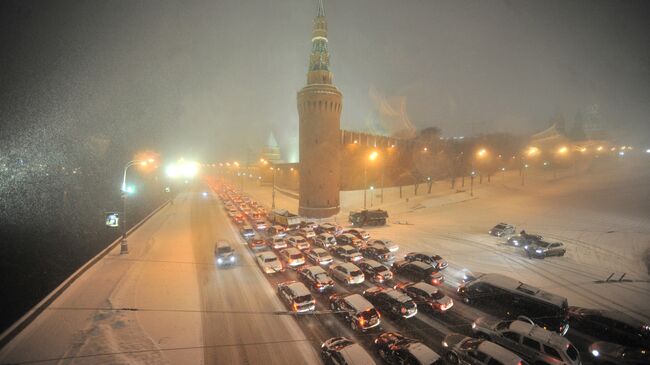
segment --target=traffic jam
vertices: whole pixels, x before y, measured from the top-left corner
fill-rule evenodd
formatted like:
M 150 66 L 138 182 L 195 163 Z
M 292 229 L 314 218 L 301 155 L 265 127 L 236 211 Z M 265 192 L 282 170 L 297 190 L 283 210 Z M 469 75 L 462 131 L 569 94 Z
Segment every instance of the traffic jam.
M 485 364 L 489 365 L 550 364 L 650 364 L 650 325 L 618 312 L 569 306 L 568 299 L 500 274 L 467 272 L 458 280 L 445 280 L 448 262 L 435 252 L 402 252 L 397 243 L 373 237 L 365 230 L 355 225 L 344 227 L 332 222 L 318 223 L 303 219 L 284 210 L 270 210 L 228 185 L 214 185 L 225 211 L 245 241 L 254 260 L 288 311 L 279 315 L 294 315 L 305 335 L 317 349 L 326 364 Z M 566 250 L 524 231 L 517 236 L 513 226 L 500 222 L 488 232 L 492 236 L 507 237 L 507 244 L 524 249 L 530 257 L 562 256 Z M 237 263 L 233 258 L 219 256 L 217 265 L 221 270 Z M 223 243 L 217 243 L 215 255 L 228 251 Z

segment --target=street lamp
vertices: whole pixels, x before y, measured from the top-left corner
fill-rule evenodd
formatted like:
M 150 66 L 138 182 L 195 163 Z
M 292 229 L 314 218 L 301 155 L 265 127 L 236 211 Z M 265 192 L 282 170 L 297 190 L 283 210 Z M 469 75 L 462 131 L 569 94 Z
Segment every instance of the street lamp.
M 273 171 L 272 176 L 272 209 L 275 209 L 275 180 L 276 168 L 272 167 L 269 169 Z
M 363 186 L 364 194 L 364 209 L 366 209 L 367 205 L 367 171 L 368 163 L 377 159 L 378 155 L 379 155 L 377 151 L 373 151 L 369 154 L 367 162 L 365 160 L 364 167 L 364 182 Z
M 123 205 L 123 210 L 121 219 L 122 223 L 122 236 L 120 248 L 120 254 L 128 254 L 128 249 L 127 234 L 128 234 L 126 226 L 126 205 L 127 195 L 135 190 L 127 188 L 126 183 L 126 178 L 129 167 L 136 165 L 146 166 L 146 165 L 155 161 L 151 158 L 145 160 L 139 159 L 133 160 L 127 163 L 124 168 L 122 185 L 121 189 Z

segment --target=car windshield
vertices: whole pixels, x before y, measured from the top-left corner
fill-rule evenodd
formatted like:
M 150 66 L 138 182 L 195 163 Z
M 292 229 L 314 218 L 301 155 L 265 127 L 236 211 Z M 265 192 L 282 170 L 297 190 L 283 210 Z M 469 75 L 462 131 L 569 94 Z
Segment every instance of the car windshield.
M 500 224 L 498 225 L 497 225 L 493 228 L 498 229 L 504 229 L 505 227 L 505 226 Z
M 357 249 L 353 248 L 349 249 L 347 249 L 344 251 L 348 254 L 352 254 L 360 252 Z
M 540 247 L 547 248 L 550 244 L 547 242 L 543 241 L 539 241 L 535 244 L 538 244 L 536 245 Z
M 354 270 L 350 272 L 350 275 L 353 276 L 358 276 L 362 275 L 362 272 L 359 270 Z
M 290 255 L 291 259 L 302 259 L 302 255 L 300 254 L 294 254 Z
M 441 291 L 437 291 L 430 294 L 429 297 L 436 300 L 443 299 L 445 297 L 444 293 L 440 292 Z
M 233 251 L 231 247 L 229 246 L 219 246 L 217 250 L 218 253 L 221 254 L 229 253 Z
M 318 273 L 314 276 L 316 280 L 325 280 L 329 279 L 327 273 L 323 272 L 319 273 Z
M 264 259 L 264 262 L 268 263 L 277 261 L 277 258 L 275 257 L 268 257 Z
M 383 273 L 384 272 L 389 271 L 388 268 L 382 265 L 377 265 L 379 266 L 374 267 L 374 270 L 379 273 Z
M 569 357 L 572 361 L 576 361 L 578 358 L 578 352 L 576 348 L 571 344 L 569 344 L 566 352 Z
M 370 320 L 378 317 L 377 311 L 373 308 L 371 308 L 361 313 L 361 317 L 368 321 Z
M 321 257 L 326 257 L 330 255 L 328 253 L 323 251 L 324 252 L 316 252 L 316 256 L 320 257 L 323 258 Z
M 311 295 L 302 295 L 304 296 L 299 296 L 295 298 L 295 302 L 300 303 L 311 302 L 313 299 Z

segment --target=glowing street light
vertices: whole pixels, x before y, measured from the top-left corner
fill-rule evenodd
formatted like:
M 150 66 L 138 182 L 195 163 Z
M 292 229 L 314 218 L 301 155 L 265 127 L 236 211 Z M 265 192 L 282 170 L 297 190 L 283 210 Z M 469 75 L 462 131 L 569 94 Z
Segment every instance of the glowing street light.
M 599 151 L 599 152 L 603 150 L 603 146 L 599 146 L 595 149 L 598 151 Z
M 477 152 L 477 156 L 480 158 L 484 158 L 483 157 L 487 156 L 487 150 L 485 149 L 481 149 Z
M 368 187 L 367 180 L 367 172 L 368 162 L 373 161 L 374 161 L 378 158 L 379 154 L 377 151 L 373 151 L 368 155 L 368 159 L 364 164 L 364 181 L 363 185 L 364 197 L 364 209 L 366 209 L 367 205 L 367 185 Z
M 121 189 L 122 193 L 123 209 L 121 220 L 122 222 L 122 237 L 120 247 L 120 254 L 124 254 L 128 253 L 128 248 L 126 222 L 126 200 L 128 195 L 135 193 L 135 189 L 132 185 L 127 187 L 126 182 L 126 178 L 129 167 L 136 165 L 144 166 L 155 161 L 152 157 L 147 159 L 135 159 L 127 163 L 124 168 L 123 175 L 123 179 Z
M 378 152 L 376 151 L 374 151 L 370 153 L 368 158 L 371 162 L 372 161 L 376 160 L 378 156 Z
M 540 149 L 536 147 L 529 147 L 526 153 L 529 157 L 533 157 L 539 154 L 540 153 Z
M 557 152 L 560 154 L 566 154 L 568 151 L 568 147 L 564 146 L 563 146 L 559 148 Z

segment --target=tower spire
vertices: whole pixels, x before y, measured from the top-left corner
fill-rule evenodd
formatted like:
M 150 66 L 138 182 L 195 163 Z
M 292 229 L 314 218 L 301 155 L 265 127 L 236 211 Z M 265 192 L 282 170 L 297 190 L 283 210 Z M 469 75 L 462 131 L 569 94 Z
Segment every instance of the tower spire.
M 314 21 L 312 33 L 312 48 L 310 58 L 308 77 L 308 84 L 312 84 L 316 83 L 323 84 L 332 84 L 332 76 L 329 70 L 329 58 L 327 32 L 327 24 L 322 0 L 318 0 L 318 6 L 317 15 Z

